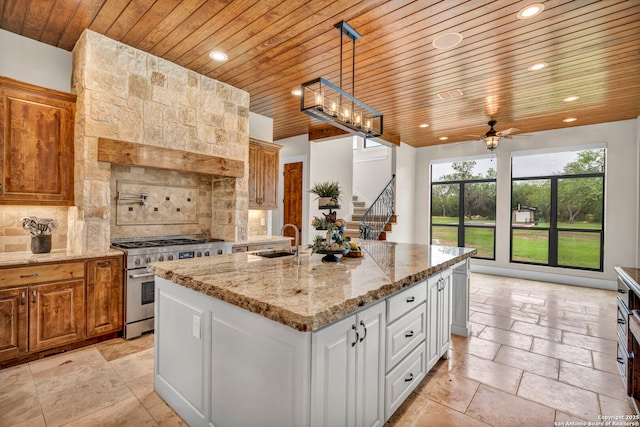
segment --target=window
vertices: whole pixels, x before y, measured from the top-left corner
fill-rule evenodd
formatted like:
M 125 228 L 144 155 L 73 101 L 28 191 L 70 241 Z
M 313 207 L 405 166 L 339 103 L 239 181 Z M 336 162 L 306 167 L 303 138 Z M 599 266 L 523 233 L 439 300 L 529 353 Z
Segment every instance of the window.
M 585 150 L 514 156 L 512 160 L 511 262 L 526 263 L 560 267 L 603 271 L 603 232 L 605 175 L 605 148 Z
M 433 164 L 431 168 L 431 244 L 477 248 L 478 252 L 475 258 L 495 259 L 495 223 L 496 201 L 496 175 L 494 167 L 493 158 L 478 159 L 437 164 Z

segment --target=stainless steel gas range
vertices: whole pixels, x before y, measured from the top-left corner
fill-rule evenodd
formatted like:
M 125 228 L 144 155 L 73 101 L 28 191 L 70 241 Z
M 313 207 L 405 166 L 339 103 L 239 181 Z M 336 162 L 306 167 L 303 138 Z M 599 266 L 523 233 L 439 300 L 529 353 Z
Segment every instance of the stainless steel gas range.
M 147 265 L 154 262 L 212 256 L 232 253 L 232 243 L 216 239 L 209 239 L 196 236 L 172 236 L 167 237 L 132 239 L 115 239 L 111 241 L 111 247 L 124 251 L 126 255 L 125 266 L 125 326 L 124 337 L 130 340 L 154 329 L 154 274 L 147 271 Z

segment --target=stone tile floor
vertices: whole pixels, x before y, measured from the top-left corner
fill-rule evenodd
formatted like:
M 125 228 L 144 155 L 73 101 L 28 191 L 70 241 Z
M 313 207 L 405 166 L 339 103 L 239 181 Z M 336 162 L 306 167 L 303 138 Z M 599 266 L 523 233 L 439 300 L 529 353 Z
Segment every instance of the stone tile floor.
M 479 274 L 473 273 L 471 282 L 470 299 L 472 335 L 468 338 L 453 336 L 448 360 L 441 360 L 387 423 L 392 426 L 552 426 L 571 421 L 578 425 L 599 422 L 599 415 L 621 415 L 634 413 L 625 396 L 616 365 L 616 292 Z M 0 426 L 177 426 L 186 425 L 153 390 L 153 334 L 129 341 L 118 339 L 0 371 Z

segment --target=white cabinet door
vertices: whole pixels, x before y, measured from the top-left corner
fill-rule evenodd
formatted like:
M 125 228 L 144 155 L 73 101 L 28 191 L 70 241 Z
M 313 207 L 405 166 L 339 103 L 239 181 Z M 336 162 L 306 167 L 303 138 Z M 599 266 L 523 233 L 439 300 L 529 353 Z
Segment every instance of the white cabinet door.
M 312 358 L 311 425 L 331 427 L 348 426 L 381 426 L 384 422 L 384 370 L 385 360 L 384 355 L 385 305 L 384 301 L 312 334 Z
M 312 334 L 312 357 L 311 426 L 355 426 L 355 348 L 360 338 L 356 336 L 357 328 L 355 315 L 344 319 L 330 326 Z
M 427 282 L 427 332 L 426 343 L 427 365 L 427 371 L 429 371 L 435 364 L 439 358 L 440 342 L 438 331 L 438 320 L 439 316 L 438 305 L 440 294 L 439 290 L 440 280 L 440 275 L 435 275 L 437 276 L 430 277 Z
M 384 422 L 384 411 L 385 337 L 385 306 L 384 301 L 362 312 L 357 316 L 359 331 L 359 343 L 355 346 L 356 352 L 356 426 L 363 427 L 382 426 Z
M 451 338 L 451 303 L 451 275 L 446 272 L 441 277 L 439 286 L 438 321 L 438 337 L 438 353 L 440 357 L 446 355 L 450 346 Z

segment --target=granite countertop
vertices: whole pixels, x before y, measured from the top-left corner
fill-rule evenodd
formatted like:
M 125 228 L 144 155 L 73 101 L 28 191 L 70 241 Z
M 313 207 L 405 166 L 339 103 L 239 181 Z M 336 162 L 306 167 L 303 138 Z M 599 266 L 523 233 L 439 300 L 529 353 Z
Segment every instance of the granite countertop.
M 365 255 L 360 258 L 343 258 L 339 263 L 322 263 L 320 254 L 310 254 L 310 249 L 302 253 L 298 264 L 295 256 L 268 259 L 249 253 L 239 253 L 221 256 L 154 263 L 149 268 L 155 274 L 178 284 L 245 309 L 303 332 L 313 331 L 351 314 L 364 306 L 381 299 L 449 267 L 475 254 L 476 249 L 383 242 L 360 242 Z
M 53 250 L 49 253 L 35 254 L 29 251 L 19 252 L 6 252 L 0 253 L 0 268 L 11 267 L 17 267 L 42 263 L 66 262 L 113 256 L 122 256 L 124 252 L 113 249 L 108 249 L 107 251 L 98 253 L 89 253 L 77 254 L 65 249 L 61 250 Z

